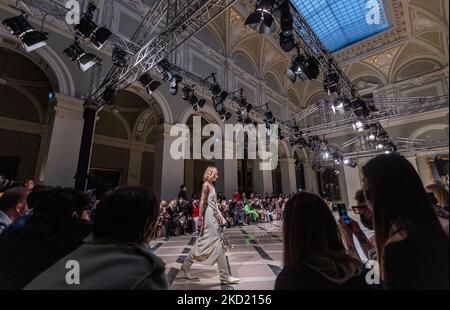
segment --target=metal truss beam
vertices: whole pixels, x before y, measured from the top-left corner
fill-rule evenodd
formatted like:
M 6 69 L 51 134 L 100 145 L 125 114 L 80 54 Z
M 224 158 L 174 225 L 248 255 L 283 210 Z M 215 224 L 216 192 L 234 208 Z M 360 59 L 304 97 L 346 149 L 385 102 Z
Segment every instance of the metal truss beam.
M 368 118 L 361 120 L 366 124 L 373 124 L 378 122 L 382 123 L 404 117 L 414 115 L 425 112 L 441 109 L 448 109 L 449 105 L 449 100 L 448 96 L 442 96 L 440 97 L 429 97 L 407 98 L 383 98 L 375 99 L 372 101 L 377 110 L 376 112 L 372 112 Z M 361 119 L 353 113 L 347 111 L 343 114 L 334 114 L 331 110 L 327 102 L 322 102 L 318 104 L 323 107 L 326 112 L 321 113 L 326 113 L 331 121 L 323 123 L 319 125 L 308 127 L 303 129 L 309 136 L 316 135 L 324 135 L 331 134 L 343 129 L 350 128 L 356 120 Z
M 159 21 L 160 25 L 154 25 L 156 29 L 163 31 L 148 40 L 137 53 L 131 56 L 126 67 L 121 69 L 114 68 L 100 84 L 96 87 L 94 92 L 89 95 L 88 100 L 90 104 L 97 105 L 101 105 L 101 96 L 107 87 L 112 87 L 118 90 L 125 88 L 137 80 L 139 76 L 148 71 L 192 36 L 213 20 L 233 4 L 237 0 L 171 0 L 162 2 L 166 3 L 159 7 L 161 10 L 160 14 L 165 10 L 168 17 L 166 20 L 160 18 L 154 21 Z M 170 12 L 175 10 L 178 14 L 175 16 L 171 16 Z

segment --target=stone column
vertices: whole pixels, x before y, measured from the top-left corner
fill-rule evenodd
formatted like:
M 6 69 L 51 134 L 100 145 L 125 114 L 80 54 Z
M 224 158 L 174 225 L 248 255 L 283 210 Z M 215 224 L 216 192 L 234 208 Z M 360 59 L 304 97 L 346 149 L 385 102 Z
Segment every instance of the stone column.
M 305 164 L 304 167 L 305 179 L 306 187 L 306 191 L 312 193 L 319 194 L 318 184 L 317 181 L 316 172 L 313 170 L 311 165 L 309 164 Z
M 55 113 L 53 118 L 48 151 L 45 162 L 42 167 L 43 174 L 39 177 L 48 185 L 57 186 L 73 187 L 75 182 L 74 178 L 76 173 L 79 154 L 84 121 L 83 118 L 83 101 L 72 97 L 69 97 L 58 94 L 56 97 Z
M 296 165 L 295 167 L 296 160 L 292 158 L 283 158 L 285 159 L 280 159 L 281 175 L 282 185 L 282 190 L 284 194 L 288 194 L 295 193 L 297 192 L 296 171 Z
M 272 171 L 270 170 L 260 170 L 259 163 L 261 162 L 258 160 L 254 160 L 253 173 L 253 181 L 254 187 L 257 193 L 261 194 L 263 197 L 266 193 L 270 194 L 273 192 L 273 188 Z
M 141 180 L 142 160 L 143 150 L 137 146 L 131 145 L 130 152 L 129 160 L 128 175 L 127 185 L 128 185 L 132 186 L 141 184 Z
M 344 172 L 346 188 L 348 198 L 348 202 L 349 206 L 356 206 L 357 204 L 355 200 L 354 199 L 355 193 L 360 189 L 362 189 L 361 177 L 358 169 L 345 166 L 344 167 Z
M 173 159 L 170 152 L 171 143 L 178 137 L 170 137 L 170 128 L 173 126 L 169 124 L 161 124 L 158 130 L 155 147 L 154 190 L 156 196 L 161 199 L 171 199 L 176 197 L 179 191 L 179 186 L 184 183 L 184 159 Z
M 434 183 L 433 181 L 432 174 L 431 170 L 428 164 L 428 157 L 424 156 L 426 157 L 418 157 L 417 160 L 417 164 L 418 172 L 420 176 L 425 187 L 429 185 Z
M 224 153 L 227 149 L 228 146 L 233 152 L 233 159 L 226 159 L 222 160 L 223 170 L 221 178 L 223 179 L 223 191 L 226 197 L 231 197 L 234 192 L 238 189 L 238 163 L 234 145 L 229 145 L 226 143 L 224 143 Z

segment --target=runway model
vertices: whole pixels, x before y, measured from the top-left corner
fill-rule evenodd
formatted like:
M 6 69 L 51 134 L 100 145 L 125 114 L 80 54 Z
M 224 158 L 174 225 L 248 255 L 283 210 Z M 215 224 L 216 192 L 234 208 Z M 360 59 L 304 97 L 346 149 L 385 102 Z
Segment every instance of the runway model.
M 231 276 L 227 263 L 225 252 L 229 245 L 225 236 L 223 235 L 221 225 L 225 225 L 225 220 L 218 208 L 216 192 L 213 184 L 219 177 L 217 168 L 213 167 L 208 167 L 205 171 L 203 179 L 204 183 L 202 189 L 199 213 L 198 226 L 199 236 L 189 255 L 181 267 L 186 279 L 193 279 L 188 272 L 194 261 L 202 264 L 211 266 L 217 263 L 220 275 L 220 280 L 222 284 L 238 284 L 240 280 Z

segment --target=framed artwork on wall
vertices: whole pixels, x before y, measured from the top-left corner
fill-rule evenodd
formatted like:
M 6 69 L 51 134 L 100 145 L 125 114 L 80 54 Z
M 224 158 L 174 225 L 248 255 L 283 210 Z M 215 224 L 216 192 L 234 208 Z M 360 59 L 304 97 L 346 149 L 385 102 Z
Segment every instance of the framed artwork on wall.
M 449 157 L 447 156 L 438 156 L 433 159 L 428 159 L 427 164 L 428 162 L 428 166 L 431 176 L 431 178 L 434 183 L 438 183 L 443 185 L 449 188 Z

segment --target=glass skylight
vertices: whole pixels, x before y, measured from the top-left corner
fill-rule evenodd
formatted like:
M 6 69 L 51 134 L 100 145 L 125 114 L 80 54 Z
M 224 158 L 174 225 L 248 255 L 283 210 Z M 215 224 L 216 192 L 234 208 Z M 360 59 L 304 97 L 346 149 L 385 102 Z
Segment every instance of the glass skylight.
M 380 33 L 390 28 L 392 26 L 388 23 L 383 0 L 291 0 L 292 3 L 305 18 L 330 52 L 335 52 L 340 50 L 353 44 Z

